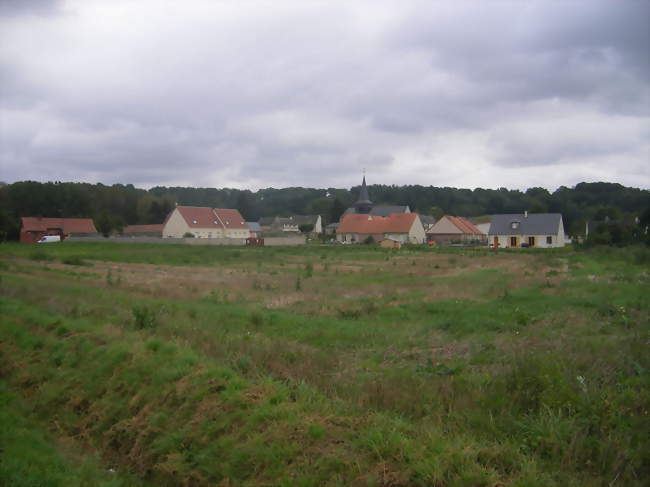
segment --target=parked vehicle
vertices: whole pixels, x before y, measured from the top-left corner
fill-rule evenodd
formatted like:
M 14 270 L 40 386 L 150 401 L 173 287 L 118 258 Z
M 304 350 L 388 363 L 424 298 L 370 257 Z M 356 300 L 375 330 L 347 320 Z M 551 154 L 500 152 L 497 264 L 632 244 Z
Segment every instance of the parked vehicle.
M 48 236 L 43 236 L 39 241 L 38 239 L 37 243 L 50 243 L 61 242 L 61 237 L 57 235 L 46 235 Z

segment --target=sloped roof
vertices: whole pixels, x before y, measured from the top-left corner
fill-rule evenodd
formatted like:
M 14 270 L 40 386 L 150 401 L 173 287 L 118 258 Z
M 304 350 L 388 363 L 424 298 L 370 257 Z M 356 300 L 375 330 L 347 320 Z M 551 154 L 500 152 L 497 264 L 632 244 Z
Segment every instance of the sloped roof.
M 223 227 L 217 218 L 212 208 L 207 207 L 177 206 L 176 208 L 189 227 L 194 228 L 223 228 Z
M 145 224 L 143 225 L 129 225 L 123 228 L 123 233 L 162 233 L 163 228 L 165 224 Z
M 388 216 L 395 213 L 409 213 L 410 209 L 408 205 L 376 205 L 378 206 L 373 206 L 370 212 L 371 215 L 382 216 Z M 344 215 L 357 213 L 356 207 L 348 207 L 344 213 Z
M 51 218 L 29 217 L 22 217 L 22 231 L 46 231 L 49 229 L 61 229 L 64 234 L 73 233 L 98 233 L 91 218 Z
M 368 190 L 366 184 L 365 176 L 364 175 L 363 179 L 358 198 L 355 204 L 356 206 L 363 205 L 368 205 L 372 204 L 372 203 L 369 198 Z
M 359 214 L 349 214 L 344 216 L 335 232 L 339 233 L 378 234 L 389 233 L 408 233 L 418 215 L 414 213 L 407 213 L 403 214 L 392 214 L 387 217 Z
M 563 216 L 559 213 L 531 213 L 526 216 L 523 214 L 502 214 L 492 215 L 491 223 L 488 235 L 556 235 Z M 513 221 L 518 223 L 516 230 L 512 228 Z
M 189 227 L 194 228 L 228 228 L 226 229 L 238 228 L 247 229 L 247 224 L 237 209 L 215 209 L 207 207 L 177 206 L 176 208 L 184 219 Z
M 260 232 L 263 230 L 258 222 L 246 222 L 246 223 L 248 227 L 251 232 Z
M 428 215 L 420 215 L 420 219 L 423 224 L 425 224 L 432 225 L 436 223 L 436 218 L 432 216 Z
M 471 221 L 466 218 L 453 216 L 445 215 L 445 219 L 446 218 L 459 229 L 462 233 L 467 234 L 483 234 Z
M 214 213 L 223 224 L 225 228 L 230 229 L 249 229 L 244 219 L 238 210 L 234 209 L 218 209 L 216 208 L 212 210 Z

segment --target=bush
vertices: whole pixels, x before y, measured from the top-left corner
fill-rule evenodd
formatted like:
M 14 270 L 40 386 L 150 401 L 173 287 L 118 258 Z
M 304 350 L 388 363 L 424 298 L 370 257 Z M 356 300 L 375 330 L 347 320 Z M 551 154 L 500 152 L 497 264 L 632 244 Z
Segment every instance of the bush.
M 136 329 L 151 329 L 155 328 L 158 324 L 158 312 L 154 309 L 146 305 L 135 305 L 132 309 L 132 313 L 134 320 L 134 324 Z
M 183 236 L 183 238 L 193 238 L 196 236 L 190 232 L 186 232 Z
M 46 252 L 42 250 L 35 250 L 29 255 L 29 259 L 35 261 L 48 261 L 52 260 L 52 257 Z
M 87 266 L 91 265 L 88 262 L 84 261 L 82 257 L 78 256 L 71 256 L 65 258 L 61 260 L 62 263 L 68 265 L 83 266 Z

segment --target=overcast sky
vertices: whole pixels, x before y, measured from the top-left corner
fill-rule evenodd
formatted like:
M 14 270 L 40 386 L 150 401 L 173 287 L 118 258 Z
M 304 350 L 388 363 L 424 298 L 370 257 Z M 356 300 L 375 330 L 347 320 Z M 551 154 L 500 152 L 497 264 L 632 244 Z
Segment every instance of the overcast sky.
M 300 186 L 347 187 L 358 184 L 366 167 L 368 183 L 498 188 L 571 186 L 582 181 L 608 181 L 650 189 L 650 1 L 443 1 L 346 2 L 101 0 L 55 1 L 0 0 L 0 181 L 51 180 L 133 184 L 137 186 L 174 185 L 247 188 Z

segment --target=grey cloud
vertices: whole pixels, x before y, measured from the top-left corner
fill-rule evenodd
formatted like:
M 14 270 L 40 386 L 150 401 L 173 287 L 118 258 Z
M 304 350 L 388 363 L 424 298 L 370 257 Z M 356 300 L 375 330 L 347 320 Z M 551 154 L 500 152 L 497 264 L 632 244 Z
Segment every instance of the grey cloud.
M 308 185 L 356 184 L 362 166 L 382 178 L 401 169 L 403 179 L 423 177 L 420 167 L 437 167 L 430 183 L 443 184 L 448 164 L 426 162 L 444 148 L 441 144 L 461 133 L 473 140 L 469 147 L 455 149 L 466 160 L 492 158 L 488 163 L 499 169 L 562 163 L 610 154 L 636 154 L 629 167 L 638 167 L 639 149 L 648 137 L 637 130 L 629 137 L 604 137 L 598 132 L 621 118 L 648 121 L 648 30 L 644 23 L 650 8 L 646 2 L 612 2 L 442 3 L 433 8 L 425 2 L 406 7 L 368 3 L 356 13 L 345 4 L 278 3 L 272 14 L 226 3 L 193 3 L 174 14 L 161 12 L 156 2 L 128 4 L 120 21 L 111 20 L 111 3 L 76 2 L 35 2 L 18 13 L 2 13 L 11 29 L 2 38 L 12 46 L 0 51 L 0 106 L 7 124 L 0 126 L 2 178 L 12 180 L 28 177 L 83 180 L 88 177 L 139 184 L 221 184 Z M 597 119 L 596 128 L 574 137 L 553 130 L 553 119 L 576 115 Z M 32 12 L 60 12 L 45 23 L 34 24 Z M 35 42 L 26 35 L 36 25 L 42 29 L 42 40 Z M 555 112 L 546 105 L 559 98 L 564 110 Z M 384 12 L 383 21 L 366 19 L 365 13 Z M 508 186 L 501 175 L 485 185 Z M 543 120 L 540 132 L 521 129 Z M 412 154 L 423 154 L 417 164 L 409 159 Z

